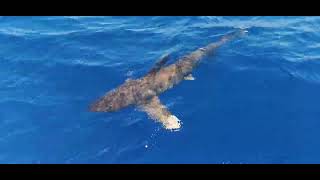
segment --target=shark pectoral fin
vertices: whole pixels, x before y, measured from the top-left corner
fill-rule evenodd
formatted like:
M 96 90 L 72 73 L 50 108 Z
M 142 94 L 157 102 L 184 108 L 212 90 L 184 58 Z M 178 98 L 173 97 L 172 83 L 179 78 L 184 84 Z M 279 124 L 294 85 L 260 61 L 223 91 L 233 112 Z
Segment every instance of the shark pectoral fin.
M 140 104 L 139 103 L 140 110 L 141 110 L 147 113 L 149 117 L 157 121 L 161 122 L 166 129 L 173 130 L 179 129 L 181 127 L 180 120 L 175 116 L 171 114 L 163 104 L 162 104 L 157 96 L 154 96 L 153 98 L 147 101 Z
M 193 74 L 190 74 L 186 76 L 185 75 L 184 80 L 195 80 L 195 78 L 191 75 Z
M 166 64 L 169 59 L 169 54 L 166 54 L 162 56 L 153 67 L 149 72 L 149 73 L 152 72 L 156 72 L 160 70 L 161 68 L 162 67 Z

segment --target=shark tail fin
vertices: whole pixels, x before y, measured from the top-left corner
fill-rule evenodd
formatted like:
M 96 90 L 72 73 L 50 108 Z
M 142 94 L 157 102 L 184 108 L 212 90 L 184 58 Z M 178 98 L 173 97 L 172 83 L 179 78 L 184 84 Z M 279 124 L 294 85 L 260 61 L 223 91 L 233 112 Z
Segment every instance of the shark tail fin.
M 248 31 L 245 29 L 239 29 L 235 31 L 227 34 L 223 36 L 216 42 L 210 44 L 197 50 L 201 52 L 200 54 L 209 55 L 211 55 L 215 50 L 216 49 L 230 41 L 235 40 L 233 39 L 239 38 L 245 35 Z
M 246 34 L 247 32 L 248 34 L 248 30 L 241 28 L 237 30 L 228 34 L 224 35 L 220 40 L 221 43 L 226 43 L 224 42 L 230 41 L 234 39 L 238 38 Z

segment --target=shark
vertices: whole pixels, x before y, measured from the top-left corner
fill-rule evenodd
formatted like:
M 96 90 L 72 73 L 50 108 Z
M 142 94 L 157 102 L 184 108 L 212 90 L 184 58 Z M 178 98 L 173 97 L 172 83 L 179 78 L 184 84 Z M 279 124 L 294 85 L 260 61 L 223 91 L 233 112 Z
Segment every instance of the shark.
M 180 58 L 174 63 L 167 65 L 170 54 L 166 54 L 160 58 L 150 70 L 144 76 L 137 79 L 128 79 L 122 84 L 106 93 L 88 106 L 91 112 L 114 112 L 130 106 L 135 106 L 139 110 L 146 113 L 151 119 L 161 123 L 165 129 L 172 130 L 179 130 L 181 127 L 181 120 L 170 112 L 166 106 L 159 100 L 159 95 L 175 86 L 185 80 L 195 80 L 192 74 L 192 72 L 200 63 L 205 57 L 211 56 L 215 53 L 217 49 L 226 43 L 243 35 L 249 31 L 241 29 L 224 34 L 219 40 L 199 48 Z

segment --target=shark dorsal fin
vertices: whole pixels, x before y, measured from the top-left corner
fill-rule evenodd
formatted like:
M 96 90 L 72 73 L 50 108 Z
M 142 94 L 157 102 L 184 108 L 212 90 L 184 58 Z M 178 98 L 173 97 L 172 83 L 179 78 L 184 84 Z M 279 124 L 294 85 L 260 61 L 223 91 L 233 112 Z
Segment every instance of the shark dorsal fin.
M 150 73 L 159 71 L 167 62 L 169 59 L 169 54 L 166 54 L 164 55 L 160 58 L 149 72 Z

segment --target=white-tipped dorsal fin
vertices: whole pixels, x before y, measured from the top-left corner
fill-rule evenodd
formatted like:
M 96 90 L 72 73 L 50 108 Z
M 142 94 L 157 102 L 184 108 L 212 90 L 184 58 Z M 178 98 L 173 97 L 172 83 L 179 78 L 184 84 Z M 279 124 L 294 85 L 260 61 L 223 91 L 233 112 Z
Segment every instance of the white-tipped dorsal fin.
M 190 74 L 186 76 L 185 75 L 184 80 L 195 80 L 195 78 L 191 75 L 193 74 Z
M 165 128 L 169 130 L 176 130 L 180 129 L 181 126 L 180 121 L 177 117 L 171 114 L 163 104 L 162 104 L 157 96 L 155 96 L 149 100 L 146 101 L 139 104 L 139 109 L 142 111 L 146 112 L 150 118 L 151 118 L 162 123 L 164 127 Z

